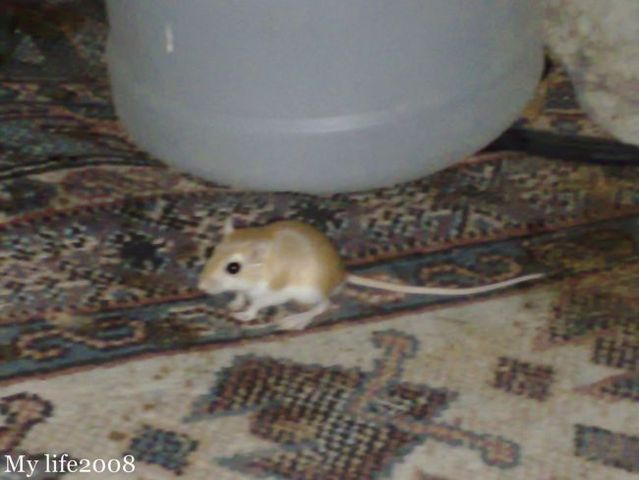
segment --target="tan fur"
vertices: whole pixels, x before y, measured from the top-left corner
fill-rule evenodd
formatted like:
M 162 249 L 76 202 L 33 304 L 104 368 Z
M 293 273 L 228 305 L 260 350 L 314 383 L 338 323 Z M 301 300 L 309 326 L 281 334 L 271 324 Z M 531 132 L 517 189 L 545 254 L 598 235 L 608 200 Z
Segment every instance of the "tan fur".
M 272 241 L 272 248 L 267 260 L 265 270 L 270 288 L 276 291 L 288 286 L 311 287 L 318 288 L 325 297 L 329 297 L 338 286 L 344 281 L 346 274 L 339 256 L 335 248 L 323 234 L 311 226 L 295 221 L 280 221 L 264 227 L 265 233 Z
M 245 228 L 234 230 L 225 236 L 206 265 L 201 275 L 202 279 L 224 277 L 224 268 L 234 255 L 241 255 L 249 260 L 255 253 L 256 246 L 262 246 L 264 251 L 259 265 L 244 264 L 242 270 L 236 277 L 255 282 L 265 280 L 272 291 L 277 291 L 292 286 L 317 288 L 327 298 L 345 281 L 346 273 L 341 260 L 335 248 L 323 234 L 312 226 L 296 221 L 281 221 L 257 228 Z

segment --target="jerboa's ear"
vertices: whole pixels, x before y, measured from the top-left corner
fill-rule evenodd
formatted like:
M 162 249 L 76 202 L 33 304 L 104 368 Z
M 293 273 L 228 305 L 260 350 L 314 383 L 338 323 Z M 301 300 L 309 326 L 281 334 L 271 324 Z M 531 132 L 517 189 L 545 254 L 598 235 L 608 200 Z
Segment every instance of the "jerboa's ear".
M 230 215 L 225 221 L 223 227 L 223 236 L 227 236 L 234 232 L 235 229 L 233 219 Z
M 264 263 L 266 260 L 267 255 L 271 247 L 272 242 L 268 241 L 258 241 L 253 244 L 249 250 L 247 258 L 247 262 L 252 265 Z

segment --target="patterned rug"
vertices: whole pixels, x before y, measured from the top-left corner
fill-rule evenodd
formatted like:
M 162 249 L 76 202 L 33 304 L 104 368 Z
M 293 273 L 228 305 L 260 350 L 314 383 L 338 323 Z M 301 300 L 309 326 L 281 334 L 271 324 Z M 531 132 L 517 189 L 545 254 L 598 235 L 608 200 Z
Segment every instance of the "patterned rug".
M 490 147 L 454 167 L 409 184 L 362 193 L 321 197 L 287 193 L 257 194 L 210 184 L 168 168 L 134 147 L 118 124 L 112 109 L 102 52 L 107 28 L 100 2 L 67 0 L 32 6 L 15 2 L 12 21 L 19 34 L 8 41 L 0 70 L 0 479 L 36 478 L 360 480 L 371 479 L 428 480 L 503 479 L 523 480 L 632 479 L 639 470 L 639 150 L 617 142 L 595 127 L 577 107 L 569 81 L 559 67 L 551 67 L 529 112 Z M 541 270 L 547 278 L 492 294 L 454 299 L 346 288 L 334 301 L 334 307 L 303 332 L 275 332 L 271 320 L 285 312 L 273 309 L 248 328 L 230 318 L 224 298 L 205 297 L 195 289 L 195 280 L 230 213 L 242 224 L 257 225 L 281 218 L 299 219 L 320 227 L 335 242 L 353 273 L 396 281 L 444 286 L 478 285 Z M 69 460 L 77 460 L 84 473 L 70 473 Z

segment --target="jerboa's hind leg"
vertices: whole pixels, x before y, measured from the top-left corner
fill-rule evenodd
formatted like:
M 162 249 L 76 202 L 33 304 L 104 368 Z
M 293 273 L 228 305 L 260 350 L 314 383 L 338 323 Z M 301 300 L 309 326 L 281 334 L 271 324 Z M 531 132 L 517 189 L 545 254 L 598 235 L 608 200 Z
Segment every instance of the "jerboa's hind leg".
M 320 299 L 317 303 L 308 310 L 304 312 L 289 315 L 277 321 L 278 330 L 303 330 L 312 322 L 314 318 L 326 311 L 330 306 L 330 301 L 326 299 Z

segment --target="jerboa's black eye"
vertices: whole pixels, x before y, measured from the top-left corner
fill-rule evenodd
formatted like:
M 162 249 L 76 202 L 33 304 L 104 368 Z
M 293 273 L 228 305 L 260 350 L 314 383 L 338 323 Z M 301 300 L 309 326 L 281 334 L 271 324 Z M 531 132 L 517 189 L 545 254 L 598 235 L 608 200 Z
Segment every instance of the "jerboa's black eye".
M 230 274 L 236 274 L 240 271 L 241 267 L 241 265 L 237 262 L 232 262 L 226 265 L 226 271 Z

